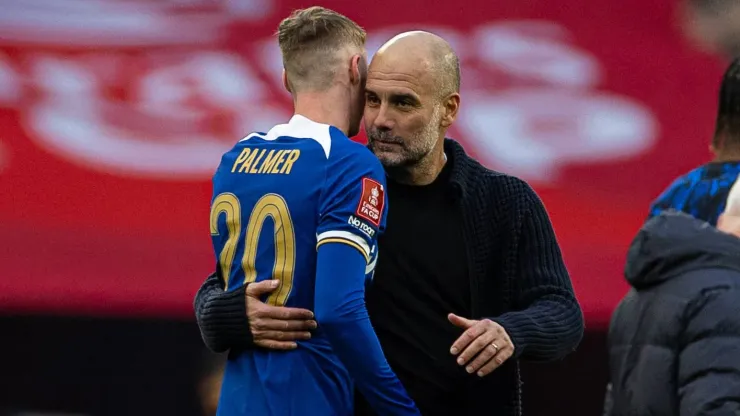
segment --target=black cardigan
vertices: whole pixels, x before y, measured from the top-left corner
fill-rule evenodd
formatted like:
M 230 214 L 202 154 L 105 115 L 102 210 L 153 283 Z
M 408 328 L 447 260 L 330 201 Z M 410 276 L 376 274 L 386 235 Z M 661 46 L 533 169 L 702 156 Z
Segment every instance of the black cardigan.
M 487 169 L 466 154 L 461 145 L 450 139 L 445 139 L 445 150 L 452 164 L 449 187 L 464 213 L 464 234 L 466 242 L 472 299 L 472 319 L 488 318 L 502 325 L 514 342 L 516 358 L 534 361 L 549 361 L 561 359 L 576 348 L 582 337 L 584 328 L 583 316 L 575 295 L 550 221 L 543 204 L 531 187 L 523 180 Z M 252 344 L 246 313 L 244 287 L 224 294 L 221 279 L 213 273 L 206 281 L 197 294 L 194 305 L 196 315 L 205 344 L 214 351 L 250 348 Z M 479 383 L 480 389 L 472 388 L 470 403 L 481 403 L 476 408 L 487 413 L 521 415 L 521 384 L 518 360 L 512 359 Z

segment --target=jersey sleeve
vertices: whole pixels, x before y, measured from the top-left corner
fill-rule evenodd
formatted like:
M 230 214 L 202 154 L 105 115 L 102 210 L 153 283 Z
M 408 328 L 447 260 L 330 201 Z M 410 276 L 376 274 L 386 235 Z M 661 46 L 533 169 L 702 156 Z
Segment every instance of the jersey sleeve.
M 396 416 L 420 416 L 415 404 L 387 362 L 369 318 L 364 300 L 364 286 L 366 262 L 360 252 L 349 245 L 327 243 L 320 247 L 317 254 L 317 263 L 315 293 L 315 315 L 320 329 L 331 343 L 332 349 L 345 366 L 356 385 L 368 402 L 379 415 Z
M 330 242 L 340 242 L 356 248 L 363 256 L 368 263 L 374 252 L 378 236 L 384 231 L 388 207 L 385 174 L 381 164 L 369 150 L 350 142 L 354 148 L 329 158 L 325 182 L 320 203 L 320 217 L 317 232 L 317 247 Z
M 368 150 L 348 141 L 344 141 L 332 160 L 330 156 L 320 207 L 320 217 L 317 235 L 317 258 L 315 292 L 315 315 L 320 329 L 331 343 L 332 349 L 345 366 L 358 388 L 378 414 L 392 416 L 420 416 L 418 409 L 388 364 L 369 318 L 364 300 L 366 275 L 373 265 L 369 260 L 377 257 L 376 242 L 379 234 L 384 231 L 387 209 L 385 174 L 379 161 Z

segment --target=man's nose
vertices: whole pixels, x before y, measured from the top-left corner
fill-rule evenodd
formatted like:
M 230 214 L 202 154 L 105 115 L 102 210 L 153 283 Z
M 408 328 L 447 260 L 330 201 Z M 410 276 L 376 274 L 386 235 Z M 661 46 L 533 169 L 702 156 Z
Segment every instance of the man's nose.
M 374 120 L 373 125 L 376 129 L 383 131 L 384 130 L 391 130 L 395 124 L 394 120 L 388 110 L 388 106 L 386 103 L 382 103 L 378 110 L 377 115 Z

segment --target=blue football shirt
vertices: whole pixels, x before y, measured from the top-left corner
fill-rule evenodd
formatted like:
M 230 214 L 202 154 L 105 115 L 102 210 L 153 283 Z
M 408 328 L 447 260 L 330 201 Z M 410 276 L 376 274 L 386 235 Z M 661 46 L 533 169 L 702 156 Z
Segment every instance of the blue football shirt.
M 298 349 L 288 352 L 257 349 L 230 353 L 225 372 L 218 415 L 352 415 L 354 382 L 377 409 L 389 414 L 419 414 L 384 359 L 364 306 L 364 283 L 372 275 L 377 257 L 377 237 L 384 230 L 387 208 L 385 174 L 379 162 L 369 150 L 346 137 L 339 129 L 296 115 L 288 123 L 276 126 L 266 133 L 251 133 L 224 155 L 214 176 L 210 226 L 214 250 L 227 292 L 247 283 L 275 278 L 281 284 L 265 301 L 273 305 L 305 308 L 315 311 L 319 325 L 310 340 L 300 342 Z

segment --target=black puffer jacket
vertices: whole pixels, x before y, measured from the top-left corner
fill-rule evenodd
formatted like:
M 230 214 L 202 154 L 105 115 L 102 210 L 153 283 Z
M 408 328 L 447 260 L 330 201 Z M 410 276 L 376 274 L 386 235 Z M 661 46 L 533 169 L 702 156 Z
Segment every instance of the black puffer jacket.
M 646 415 L 657 416 L 740 415 L 740 238 L 723 233 L 708 225 L 687 215 L 673 212 L 661 214 L 646 223 L 633 242 L 628 254 L 625 276 L 633 288 L 622 301 L 613 315 L 609 335 L 609 351 L 611 383 L 606 412 L 609 416 Z

